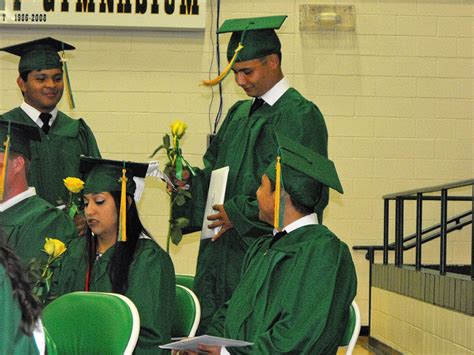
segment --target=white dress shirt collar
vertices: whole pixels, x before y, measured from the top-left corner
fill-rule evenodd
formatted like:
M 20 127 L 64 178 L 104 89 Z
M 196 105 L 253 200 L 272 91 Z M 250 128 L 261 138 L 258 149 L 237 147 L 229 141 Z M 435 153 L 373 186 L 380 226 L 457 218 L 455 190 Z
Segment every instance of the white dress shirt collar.
M 5 211 L 9 208 L 21 202 L 26 199 L 36 195 L 36 192 L 34 187 L 29 187 L 28 189 L 21 193 L 11 198 L 4 202 L 0 203 L 0 212 L 4 212 Z
M 24 101 L 23 101 L 20 107 L 30 118 L 35 124 L 41 128 L 42 128 L 43 124 L 42 120 L 38 117 L 40 116 L 41 112 L 35 108 Z M 56 106 L 51 112 L 48 112 L 53 116 L 51 117 L 49 125 L 52 126 L 57 116 L 58 112 L 58 110 Z
M 295 230 L 302 227 L 309 225 L 315 225 L 319 224 L 317 215 L 316 213 L 312 213 L 310 214 L 305 216 L 291 223 L 284 228 L 283 231 L 290 233 Z M 279 232 L 275 228 L 273 231 L 273 235 L 274 235 Z
M 289 88 L 289 85 L 287 80 L 284 76 L 282 79 L 263 95 L 261 97 L 268 105 L 273 106 L 280 98 Z

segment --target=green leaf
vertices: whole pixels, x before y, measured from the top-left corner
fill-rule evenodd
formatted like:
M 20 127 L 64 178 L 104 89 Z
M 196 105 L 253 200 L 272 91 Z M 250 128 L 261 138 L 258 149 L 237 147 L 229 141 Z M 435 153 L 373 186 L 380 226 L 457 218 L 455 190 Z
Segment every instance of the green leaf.
M 166 149 L 167 147 L 163 145 L 160 145 L 159 147 L 154 150 L 154 152 L 148 157 L 150 158 L 154 157 L 161 149 Z
M 187 198 L 190 199 L 192 199 L 192 195 L 191 192 L 184 190 L 181 189 L 180 191 L 180 195 L 181 194 Z
M 183 228 L 187 226 L 189 223 L 189 219 L 184 217 L 180 217 L 176 219 L 175 219 L 173 223 L 174 226 L 179 228 Z
M 170 137 L 169 134 L 165 134 L 163 137 L 163 144 L 168 150 L 171 145 Z
M 170 231 L 170 236 L 171 240 L 174 245 L 178 245 L 182 239 L 183 235 L 182 233 L 182 229 L 178 227 L 172 227 Z
M 184 205 L 186 201 L 184 196 L 182 195 L 184 194 L 179 193 L 175 195 L 174 203 L 178 206 L 182 206 Z

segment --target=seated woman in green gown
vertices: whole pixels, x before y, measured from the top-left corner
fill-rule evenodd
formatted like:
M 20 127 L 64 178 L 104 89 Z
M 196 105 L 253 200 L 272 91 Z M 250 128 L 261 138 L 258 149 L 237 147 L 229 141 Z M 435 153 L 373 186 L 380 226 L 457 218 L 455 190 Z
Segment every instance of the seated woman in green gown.
M 41 305 L 35 297 L 33 297 L 31 285 L 26 277 L 19 259 L 4 241 L 3 235 L 0 235 L 0 303 L 1 307 L 0 326 L 0 354 L 45 354 L 45 341 L 43 329 L 40 321 Z
M 67 253 L 64 258 L 57 280 L 56 291 L 59 295 L 75 291 L 90 291 L 111 292 L 123 294 L 132 300 L 138 309 L 140 320 L 140 334 L 134 354 L 160 354 L 158 346 L 169 341 L 175 300 L 175 280 L 173 264 L 169 256 L 150 236 L 141 223 L 133 196 L 136 186 L 133 177 L 145 177 L 148 165 L 145 164 L 81 157 L 81 170 L 89 173 L 84 186 L 84 210 L 87 223 L 90 230 L 85 238 L 79 238 L 70 243 Z

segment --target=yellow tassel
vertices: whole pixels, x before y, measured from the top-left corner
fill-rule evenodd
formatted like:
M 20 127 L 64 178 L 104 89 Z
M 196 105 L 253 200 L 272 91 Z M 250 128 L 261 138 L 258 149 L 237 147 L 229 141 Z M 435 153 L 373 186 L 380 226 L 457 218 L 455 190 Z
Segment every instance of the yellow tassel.
M 119 241 L 125 242 L 127 240 L 126 229 L 126 214 L 127 210 L 126 205 L 126 185 L 127 179 L 125 173 L 126 175 L 126 169 L 124 168 L 122 169 L 121 190 L 120 211 L 120 230 Z
M 75 104 L 69 75 L 68 68 L 64 52 L 63 51 L 61 60 L 63 64 L 64 79 L 64 83 L 66 88 L 66 94 L 70 108 L 73 109 L 75 108 Z
M 222 71 L 220 75 L 215 78 L 211 80 L 202 80 L 202 84 L 206 86 L 212 86 L 216 85 L 220 82 L 225 79 L 225 78 L 230 72 L 237 58 L 238 52 L 245 47 L 240 42 L 238 46 L 235 50 L 235 52 L 231 60 L 224 70 Z
M 5 149 L 3 163 L 3 165 L 0 178 L 0 201 L 2 201 L 4 196 L 5 188 L 5 184 L 7 165 L 8 161 L 9 149 L 10 139 L 10 135 L 7 135 L 5 142 L 4 141 Z
M 274 228 L 279 231 L 279 226 L 280 204 L 281 182 L 281 169 L 280 156 L 277 156 L 276 165 L 276 172 L 275 191 L 275 195 L 274 216 Z

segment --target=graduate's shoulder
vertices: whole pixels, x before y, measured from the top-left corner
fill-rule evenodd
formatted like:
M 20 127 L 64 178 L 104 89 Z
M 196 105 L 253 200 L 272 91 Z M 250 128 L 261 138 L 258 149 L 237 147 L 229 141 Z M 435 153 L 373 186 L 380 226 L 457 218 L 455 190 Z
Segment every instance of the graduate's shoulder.
M 135 258 L 143 260 L 143 259 L 147 259 L 151 261 L 164 262 L 171 262 L 170 256 L 165 252 L 162 247 L 150 237 L 143 234 L 137 242 L 135 254 Z
M 23 110 L 19 107 L 15 107 L 15 108 L 1 114 L 0 115 L 0 119 L 3 120 L 9 120 L 17 122 L 24 123 L 25 121 L 28 122 L 29 118 Z
M 56 127 L 55 130 L 55 134 L 67 136 L 75 137 L 79 135 L 88 135 L 91 131 L 89 127 L 83 118 L 76 119 L 71 117 L 62 111 L 58 111 Z
M 317 224 L 319 225 L 312 225 L 303 227 L 292 233 L 296 233 L 294 241 L 294 247 L 305 253 L 322 253 L 328 255 L 333 255 L 335 256 L 341 252 L 349 251 L 347 245 L 326 226 Z
M 314 102 L 310 100 L 305 97 L 294 88 L 289 88 L 281 98 L 279 101 L 282 110 L 286 111 L 290 111 L 295 115 L 299 114 L 302 115 L 309 114 L 313 114 L 322 115 L 318 107 Z

